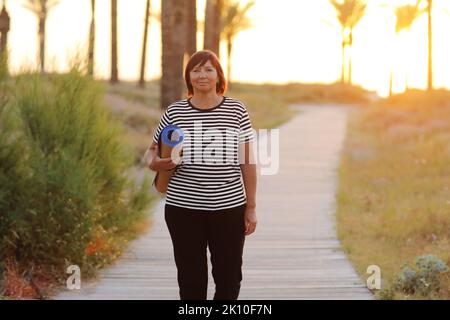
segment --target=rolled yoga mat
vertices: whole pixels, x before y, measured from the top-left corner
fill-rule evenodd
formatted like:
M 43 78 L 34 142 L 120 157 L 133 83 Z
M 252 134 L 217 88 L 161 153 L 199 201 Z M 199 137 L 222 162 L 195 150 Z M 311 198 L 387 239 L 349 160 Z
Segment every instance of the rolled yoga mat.
M 174 162 L 178 161 L 182 154 L 182 143 L 184 139 L 184 133 L 178 126 L 174 125 L 169 125 L 164 127 L 159 136 L 158 143 L 159 157 L 163 158 L 167 158 L 173 156 L 173 160 Z M 158 191 L 162 193 L 166 193 L 171 175 L 174 173 L 178 166 L 173 169 L 165 171 L 158 171 L 156 175 L 153 183 Z

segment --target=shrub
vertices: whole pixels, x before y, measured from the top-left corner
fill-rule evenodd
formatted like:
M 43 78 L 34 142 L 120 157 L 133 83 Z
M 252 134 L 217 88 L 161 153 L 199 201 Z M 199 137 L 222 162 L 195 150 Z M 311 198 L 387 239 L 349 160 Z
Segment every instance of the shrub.
M 8 94 L 7 96 L 8 88 L 7 84 L 8 78 L 7 53 L 5 50 L 3 53 L 0 53 L 0 118 L 2 114 L 8 101 Z M 3 298 L 2 294 L 4 287 L 3 279 L 4 269 L 4 261 L 2 258 L 2 253 L 4 249 L 3 246 L 3 242 L 1 238 L 2 234 L 2 229 L 6 226 L 3 226 L 0 219 L 0 300 Z M 0 149 L 0 155 L 7 150 Z M 2 195 L 0 192 L 0 204 L 2 201 Z M 0 125 L 0 133 L 2 129 L 3 131 L 3 126 Z M 0 179 L 0 185 L 3 183 Z
M 413 294 L 417 293 L 425 297 L 433 293 L 436 293 L 440 291 L 441 287 L 440 277 L 442 273 L 448 272 L 449 268 L 442 260 L 430 254 L 419 257 L 415 259 L 415 267 L 412 268 L 406 265 L 396 279 L 396 289 L 408 294 Z
M 122 129 L 111 117 L 102 103 L 104 88 L 76 70 L 67 74 L 42 76 L 38 74 L 21 75 L 17 78 L 11 91 L 12 97 L 0 110 L 0 261 L 12 256 L 21 268 L 30 268 L 35 265 L 44 265 L 56 275 L 65 276 L 66 265 L 77 264 L 85 274 L 90 274 L 94 269 L 108 263 L 121 249 L 119 238 L 132 234 L 133 226 L 142 219 L 151 199 L 148 193 L 150 180 L 145 178 L 140 186 L 135 186 L 134 178 L 127 173 L 133 162 L 132 151 L 121 141 Z M 99 240 L 108 244 L 107 250 L 94 246 Z

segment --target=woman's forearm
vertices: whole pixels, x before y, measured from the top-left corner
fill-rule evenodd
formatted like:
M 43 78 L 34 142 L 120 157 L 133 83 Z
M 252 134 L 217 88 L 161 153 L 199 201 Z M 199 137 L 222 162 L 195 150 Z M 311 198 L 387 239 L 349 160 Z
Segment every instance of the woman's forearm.
M 252 141 L 240 145 L 240 166 L 244 183 L 245 190 L 247 199 L 247 204 L 248 208 L 256 208 L 256 199 L 257 177 L 257 173 L 255 157 L 253 151 L 253 142 Z
M 144 155 L 144 160 L 147 166 L 149 166 L 151 163 L 153 159 L 157 154 L 156 154 L 155 150 L 150 147 L 146 150 L 146 151 Z
M 256 164 L 242 164 L 240 165 L 244 183 L 245 190 L 247 199 L 247 206 L 250 207 L 256 207 L 256 200 L 257 178 L 257 173 Z

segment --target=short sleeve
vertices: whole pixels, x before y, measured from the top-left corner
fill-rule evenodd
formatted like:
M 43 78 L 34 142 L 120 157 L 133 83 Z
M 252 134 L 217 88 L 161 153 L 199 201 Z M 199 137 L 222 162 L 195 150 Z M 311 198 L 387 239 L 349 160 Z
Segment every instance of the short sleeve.
M 254 140 L 254 136 L 252 127 L 250 119 L 248 112 L 244 106 L 241 112 L 241 117 L 239 123 L 239 144 L 243 144 L 251 141 Z
M 161 118 L 153 136 L 153 141 L 156 143 L 158 143 L 160 133 L 167 125 L 171 124 L 171 121 L 168 108 L 166 110 Z

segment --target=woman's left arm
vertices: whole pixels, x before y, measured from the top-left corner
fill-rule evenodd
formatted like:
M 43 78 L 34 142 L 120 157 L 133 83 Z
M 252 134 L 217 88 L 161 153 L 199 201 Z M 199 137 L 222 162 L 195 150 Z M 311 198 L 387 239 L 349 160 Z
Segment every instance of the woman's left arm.
M 241 149 L 240 166 L 243 178 L 247 201 L 245 216 L 245 235 L 250 235 L 255 231 L 257 223 L 256 210 L 256 200 L 257 178 L 257 174 L 256 163 L 255 158 L 253 152 L 253 144 L 251 140 L 250 142 L 239 145 Z

